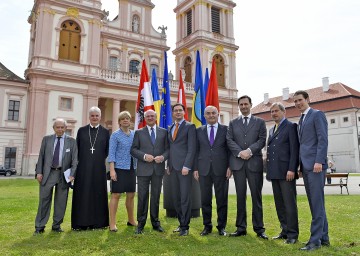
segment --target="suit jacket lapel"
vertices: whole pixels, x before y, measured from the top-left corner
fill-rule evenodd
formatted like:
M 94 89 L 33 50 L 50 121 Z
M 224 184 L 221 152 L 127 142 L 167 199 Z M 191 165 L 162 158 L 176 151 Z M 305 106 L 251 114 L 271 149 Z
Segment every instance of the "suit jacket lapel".
M 311 116 L 312 112 L 313 114 L 313 110 L 314 109 L 310 108 L 307 114 L 306 114 L 304 119 L 303 120 L 301 127 L 300 126 L 299 139 L 302 135 L 305 127 L 306 126 L 307 122 Z
M 250 130 L 252 126 L 253 126 L 255 122 L 254 123 L 254 118 L 252 115 L 251 117 L 248 121 L 248 125 L 246 127 L 245 123 L 244 125 L 248 131 L 249 130 Z
M 220 138 L 224 130 L 224 126 L 223 126 L 219 124 L 218 125 L 218 126 L 215 138 L 213 145 L 214 146 L 218 140 L 219 136 Z
M 66 134 L 64 137 L 64 142 L 62 156 L 62 160 L 63 160 L 65 156 L 66 150 L 68 147 L 68 142 L 69 144 L 68 140 L 68 136 Z

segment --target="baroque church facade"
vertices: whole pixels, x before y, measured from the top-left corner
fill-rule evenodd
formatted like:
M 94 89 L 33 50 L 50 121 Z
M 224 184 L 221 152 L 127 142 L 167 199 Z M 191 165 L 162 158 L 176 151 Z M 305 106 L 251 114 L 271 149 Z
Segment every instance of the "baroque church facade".
M 111 131 L 118 129 L 117 116 L 120 111 L 127 110 L 132 114 L 134 120 L 142 59 L 146 61 L 149 74 L 155 68 L 158 79 L 159 91 L 161 91 L 164 62 L 164 51 L 169 51 L 164 26 L 157 31 L 152 26 L 152 11 L 155 6 L 150 0 L 118 0 L 118 15 L 110 21 L 106 10 L 101 9 L 101 0 L 35 0 L 28 21 L 31 27 L 30 36 L 28 67 L 25 71 L 25 76 L 28 83 L 26 95 L 20 106 L 23 112 L 23 140 L 16 152 L 15 167 L 23 175 L 33 175 L 43 135 L 54 133 L 51 126 L 56 118 L 64 118 L 68 123 L 67 134 L 75 137 L 78 129 L 88 123 L 88 109 L 92 106 L 98 106 L 102 111 L 101 124 Z M 235 72 L 235 51 L 239 48 L 235 45 L 233 33 L 233 9 L 236 3 L 226 0 L 215 1 L 191 0 L 178 0 L 175 9 L 177 24 L 176 46 L 173 51 L 177 71 L 174 78 L 169 81 L 172 103 L 176 103 L 179 80 L 179 70 L 183 70 L 187 103 L 190 111 L 191 107 L 195 77 L 195 54 L 199 49 L 204 73 L 206 67 L 210 67 L 214 58 L 217 67 L 221 116 L 222 123 L 227 123 L 238 114 Z

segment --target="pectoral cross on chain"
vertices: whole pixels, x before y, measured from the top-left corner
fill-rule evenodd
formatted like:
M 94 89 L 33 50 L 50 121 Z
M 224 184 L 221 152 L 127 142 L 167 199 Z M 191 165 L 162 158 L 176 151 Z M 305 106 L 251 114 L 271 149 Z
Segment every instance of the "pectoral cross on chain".
M 93 153 L 94 149 L 95 151 L 94 147 L 91 147 L 90 150 L 93 155 Z

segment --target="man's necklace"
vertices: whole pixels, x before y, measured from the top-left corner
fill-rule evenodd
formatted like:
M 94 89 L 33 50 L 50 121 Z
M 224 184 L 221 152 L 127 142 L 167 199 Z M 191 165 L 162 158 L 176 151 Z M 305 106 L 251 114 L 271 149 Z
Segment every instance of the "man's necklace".
M 91 139 L 90 128 L 90 124 L 89 127 L 89 136 L 91 148 L 90 149 L 91 153 L 93 154 L 93 153 L 95 149 L 94 150 L 94 145 L 95 145 L 99 129 L 99 126 L 97 129 L 96 135 L 94 141 L 94 143 L 92 143 Z

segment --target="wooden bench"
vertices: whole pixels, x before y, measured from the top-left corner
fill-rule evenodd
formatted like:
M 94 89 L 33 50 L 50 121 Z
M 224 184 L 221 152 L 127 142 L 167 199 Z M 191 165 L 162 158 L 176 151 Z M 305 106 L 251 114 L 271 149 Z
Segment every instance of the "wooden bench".
M 331 178 L 332 182 L 331 184 L 325 183 L 325 186 L 340 186 L 341 190 L 341 194 L 343 194 L 342 191 L 343 187 L 345 187 L 347 191 L 348 196 L 349 195 L 348 186 L 348 181 L 349 173 L 327 173 L 326 176 L 326 178 Z M 297 183 L 296 186 L 304 186 L 304 184 L 302 183 Z M 302 174 L 300 172 L 299 175 L 299 179 L 302 178 Z M 335 182 L 333 182 L 334 180 L 332 179 L 335 179 Z

